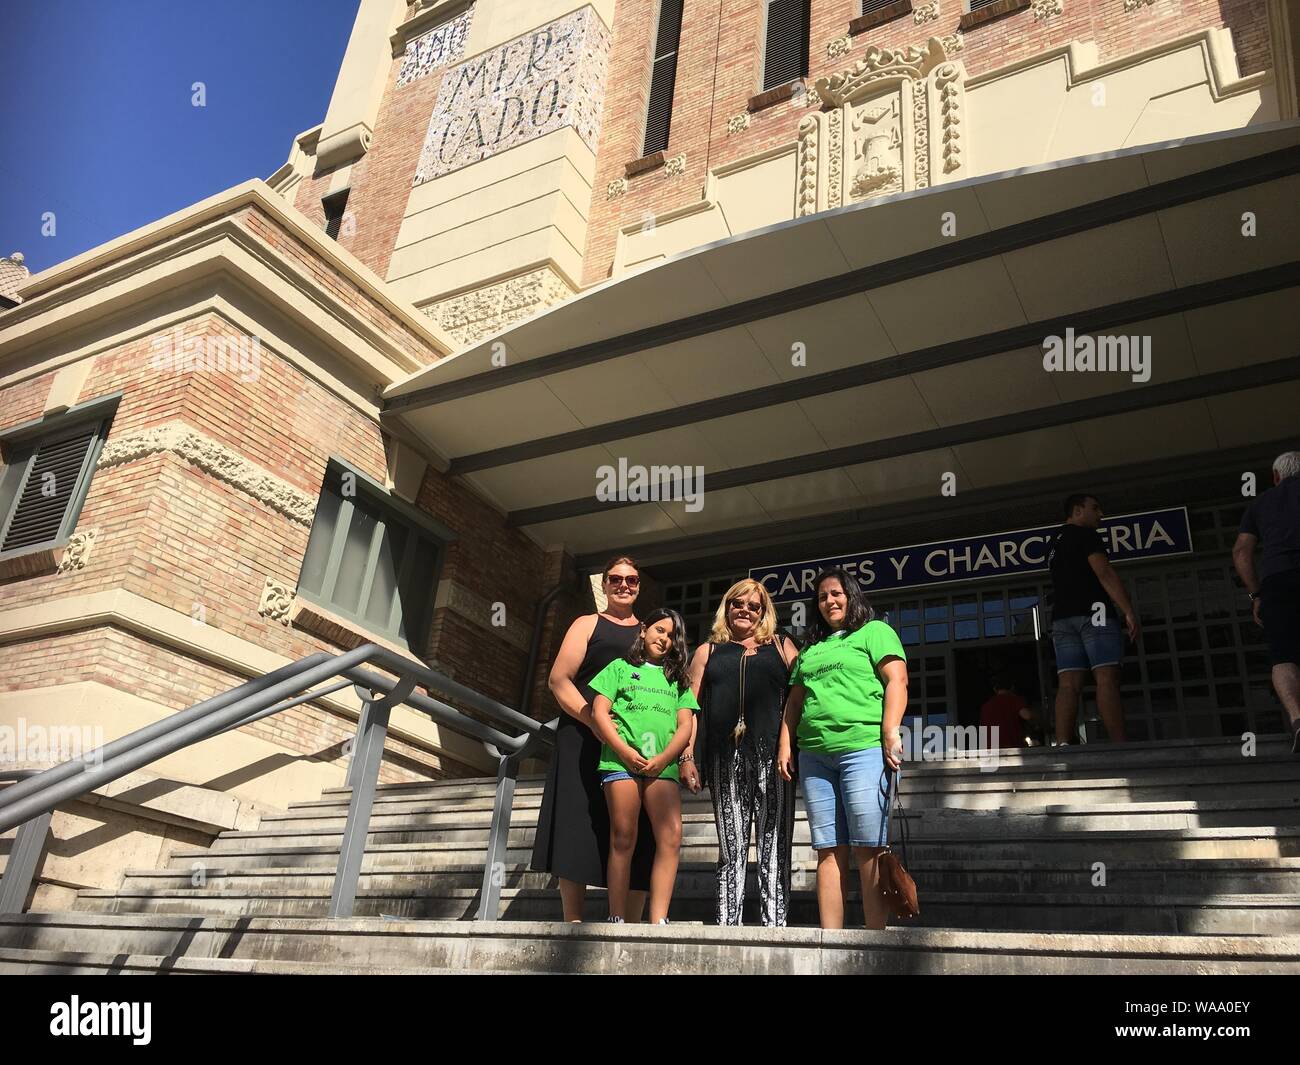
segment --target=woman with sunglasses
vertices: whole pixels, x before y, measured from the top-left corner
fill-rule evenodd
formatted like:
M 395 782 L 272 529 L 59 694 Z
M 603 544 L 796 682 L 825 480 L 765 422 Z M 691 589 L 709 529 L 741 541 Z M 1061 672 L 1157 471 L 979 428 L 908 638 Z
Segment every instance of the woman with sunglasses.
M 791 875 L 791 856 L 795 807 L 793 782 L 778 775 L 775 762 L 789 673 L 797 651 L 790 638 L 776 632 L 776 611 L 764 585 L 747 578 L 730 587 L 717 610 L 708 642 L 697 650 L 691 661 L 690 682 L 701 706 L 694 735 L 682 757 L 682 781 L 695 793 L 706 783 L 711 792 L 719 847 L 717 871 L 717 922 L 721 925 L 741 925 L 751 826 L 756 830 L 762 925 L 776 928 L 786 924 Z
M 866 928 L 884 929 L 888 910 L 879 886 L 878 860 L 885 846 L 890 774 L 899 770 L 902 754 L 900 727 L 907 704 L 908 679 L 905 650 L 891 625 L 877 619 L 857 580 L 839 567 L 821 572 L 814 581 L 814 597 L 807 607 L 809 638 L 794 667 L 777 754 L 777 768 L 785 780 L 794 779 L 794 738 L 798 743 L 798 764 L 813 848 L 817 855 L 817 892 L 821 928 L 843 928 L 850 848 L 859 869 Z
M 610 662 L 625 658 L 642 630 L 633 608 L 639 592 L 639 575 L 634 561 L 626 556 L 610 560 L 603 573 L 602 586 L 607 602 L 604 611 L 579 617 L 570 625 L 549 674 L 549 688 L 563 711 L 557 724 L 555 743 L 538 820 L 530 869 L 558 877 L 565 922 L 581 922 L 587 885 L 606 886 L 610 833 L 609 815 L 598 768 L 603 743 L 595 736 L 592 704 L 596 694 L 589 684 Z M 643 810 L 631 864 L 627 915 L 632 921 L 641 919 L 655 854 L 654 833 Z

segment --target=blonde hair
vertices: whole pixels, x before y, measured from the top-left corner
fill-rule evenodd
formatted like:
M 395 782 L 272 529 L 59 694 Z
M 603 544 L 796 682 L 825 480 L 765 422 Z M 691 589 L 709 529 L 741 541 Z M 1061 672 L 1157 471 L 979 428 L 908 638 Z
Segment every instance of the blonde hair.
M 748 577 L 735 583 L 726 592 L 715 614 L 714 622 L 709 637 L 710 643 L 727 643 L 732 637 L 727 618 L 729 601 L 737 597 L 757 593 L 764 611 L 752 630 L 757 645 L 761 645 L 770 642 L 774 638 L 777 620 L 775 607 L 767 590 L 763 584 Z

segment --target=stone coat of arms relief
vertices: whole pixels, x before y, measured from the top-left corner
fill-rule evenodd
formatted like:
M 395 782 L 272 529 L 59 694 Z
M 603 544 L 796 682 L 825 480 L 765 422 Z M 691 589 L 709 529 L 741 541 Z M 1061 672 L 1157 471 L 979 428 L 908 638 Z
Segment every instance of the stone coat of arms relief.
M 863 58 L 844 71 L 815 81 L 815 91 L 822 102 L 821 111 L 804 116 L 799 128 L 795 216 L 802 216 L 871 198 L 960 179 L 968 174 L 968 151 L 964 143 L 965 69 L 961 61 L 951 57 L 937 36 L 924 45 L 897 49 L 868 48 Z

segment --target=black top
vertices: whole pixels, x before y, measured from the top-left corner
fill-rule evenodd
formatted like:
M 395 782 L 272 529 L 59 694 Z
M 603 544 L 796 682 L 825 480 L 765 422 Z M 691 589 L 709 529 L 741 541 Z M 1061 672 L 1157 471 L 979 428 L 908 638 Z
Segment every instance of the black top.
M 626 657 L 641 630 L 638 624 L 620 625 L 598 613 L 596 624 L 587 645 L 584 657 L 574 676 L 574 685 L 589 705 L 597 694 L 590 687 L 590 681 L 611 662 Z
M 1262 543 L 1262 554 L 1260 579 L 1300 568 L 1300 476 L 1292 476 L 1265 492 L 1246 509 L 1239 532 L 1256 536 Z
M 728 642 L 711 646 L 700 689 L 701 710 L 697 718 L 696 763 L 703 782 L 714 757 L 719 751 L 728 757 L 738 748 L 733 735 L 740 716 L 740 692 L 743 669 L 745 732 L 738 747 L 743 758 L 759 763 L 774 760 L 788 684 L 789 669 L 783 660 L 776 641 L 785 639 L 778 634 L 776 640 L 760 646 L 754 654 L 745 656 L 742 644 Z
M 1113 605 L 1088 561 L 1089 556 L 1098 552 L 1108 555 L 1104 541 L 1094 528 L 1066 523 L 1053 541 L 1048 553 L 1048 560 L 1053 586 L 1053 620 L 1094 614 L 1095 604 L 1104 604 L 1107 619 L 1117 618 Z

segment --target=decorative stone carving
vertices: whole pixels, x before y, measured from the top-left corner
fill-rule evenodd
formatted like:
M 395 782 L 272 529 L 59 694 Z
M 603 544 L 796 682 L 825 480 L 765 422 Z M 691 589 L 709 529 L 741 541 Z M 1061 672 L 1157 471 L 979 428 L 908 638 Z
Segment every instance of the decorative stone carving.
M 800 122 L 797 160 L 796 215 L 804 215 L 883 195 L 920 188 L 963 176 L 966 154 L 963 134 L 965 69 L 961 62 L 952 58 L 943 38 L 932 37 L 925 45 L 890 49 L 869 46 L 862 59 L 843 71 L 817 80 L 814 87 L 827 109 Z
M 812 87 L 806 87 L 803 93 L 803 102 L 805 106 L 812 108 L 820 108 L 823 102 L 818 92 Z
M 1043 20 L 1055 15 L 1063 14 L 1063 5 L 1062 0 L 1032 0 L 1032 10 L 1035 20 Z
M 265 581 L 258 608 L 258 614 L 287 626 L 289 625 L 295 594 L 294 588 L 268 575 Z
M 741 133 L 749 128 L 751 121 L 751 117 L 750 112 L 746 111 L 730 117 L 727 122 L 727 130 L 729 135 Z
M 90 554 L 99 530 L 94 528 L 75 531 L 63 551 L 58 567 L 58 572 L 63 573 L 83 569 L 88 562 Z
M 850 35 L 847 34 L 830 40 L 827 45 L 827 56 L 832 59 L 847 55 L 851 51 L 852 45 L 852 41 Z
M 940 14 L 940 0 L 931 0 L 931 2 L 916 5 L 913 10 L 914 21 L 918 26 L 938 19 Z
M 819 142 L 824 116 L 816 113 L 802 118 L 798 127 L 796 205 L 795 216 L 803 216 L 815 213 L 820 209 L 818 202 L 819 176 Z
M 302 525 L 310 526 L 315 512 L 316 498 L 273 475 L 224 445 L 180 422 L 171 422 L 122 435 L 107 441 L 98 460 L 97 468 L 116 466 L 158 453 L 171 453 L 200 468 Z
M 957 54 L 964 50 L 964 35 L 959 31 L 950 34 L 940 36 L 939 39 L 943 45 L 946 53 L 950 56 Z
M 407 42 L 397 80 L 397 86 L 402 87 L 460 58 L 463 53 L 473 11 L 472 6 L 428 32 Z
M 625 177 L 621 177 L 609 182 L 607 186 L 607 199 L 615 199 L 625 194 L 628 188 L 628 182 Z
M 444 71 L 413 183 L 426 182 L 566 126 L 574 128 L 587 146 L 596 152 L 602 108 L 609 34 L 599 16 L 589 5 Z
M 686 153 L 681 153 L 676 156 L 666 159 L 663 170 L 666 177 L 679 176 L 685 173 L 686 167 Z
M 423 307 L 423 312 L 436 321 L 461 344 L 472 344 L 571 296 L 574 292 L 567 283 L 547 265 L 528 272 Z
M 1149 6 L 1154 3 L 1154 0 L 1124 0 L 1124 10 L 1127 12 L 1133 12 L 1145 5 Z

